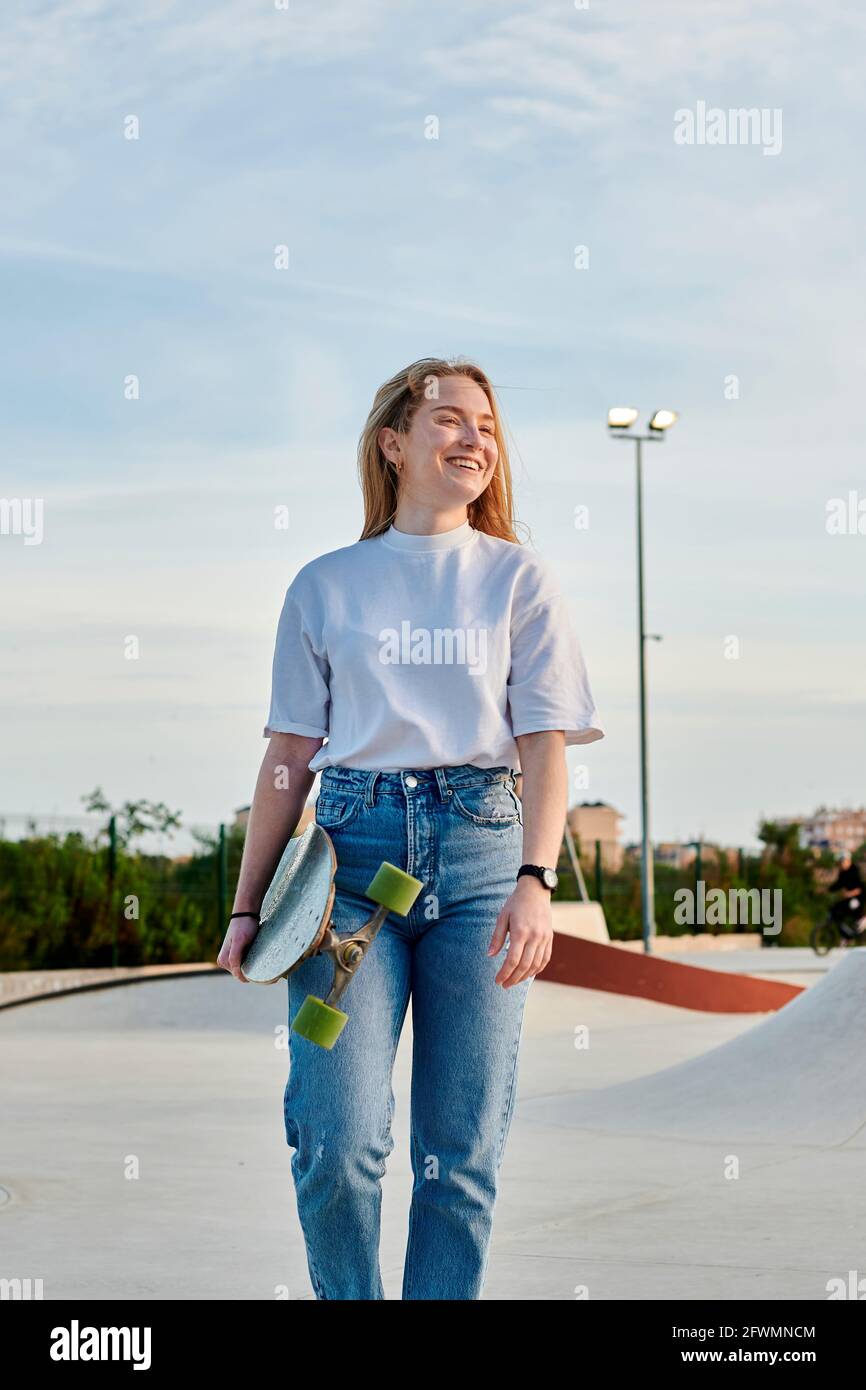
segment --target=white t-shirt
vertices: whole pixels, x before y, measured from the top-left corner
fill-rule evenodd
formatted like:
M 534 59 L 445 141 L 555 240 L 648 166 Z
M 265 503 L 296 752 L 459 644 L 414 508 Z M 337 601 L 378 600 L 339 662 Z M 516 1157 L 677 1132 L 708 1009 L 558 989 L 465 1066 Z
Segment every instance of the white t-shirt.
M 264 736 L 283 731 L 328 739 L 307 766 L 313 773 L 327 766 L 388 771 L 462 765 L 521 767 L 515 735 L 562 728 L 567 746 L 604 738 L 581 653 L 557 579 L 536 551 L 471 528 L 468 519 L 456 529 L 433 535 L 412 535 L 395 529 L 322 555 L 301 568 L 287 590 L 276 635 L 270 709 Z

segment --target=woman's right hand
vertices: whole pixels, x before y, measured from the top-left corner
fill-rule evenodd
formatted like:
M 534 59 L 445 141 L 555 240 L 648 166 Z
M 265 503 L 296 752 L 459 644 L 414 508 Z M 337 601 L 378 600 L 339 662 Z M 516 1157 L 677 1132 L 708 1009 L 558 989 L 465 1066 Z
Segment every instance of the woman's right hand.
M 258 933 L 259 925 L 255 917 L 242 917 L 231 921 L 217 959 L 218 966 L 230 972 L 241 982 L 249 982 L 241 969 L 241 963 L 250 944 Z

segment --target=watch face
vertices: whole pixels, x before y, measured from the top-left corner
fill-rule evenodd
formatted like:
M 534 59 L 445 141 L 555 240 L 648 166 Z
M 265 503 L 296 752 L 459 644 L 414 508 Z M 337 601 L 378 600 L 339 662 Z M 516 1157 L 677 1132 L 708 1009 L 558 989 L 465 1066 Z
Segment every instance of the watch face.
M 553 890 L 557 887 L 558 881 L 558 877 L 555 871 L 551 869 L 545 868 L 543 872 L 544 883 L 549 889 Z

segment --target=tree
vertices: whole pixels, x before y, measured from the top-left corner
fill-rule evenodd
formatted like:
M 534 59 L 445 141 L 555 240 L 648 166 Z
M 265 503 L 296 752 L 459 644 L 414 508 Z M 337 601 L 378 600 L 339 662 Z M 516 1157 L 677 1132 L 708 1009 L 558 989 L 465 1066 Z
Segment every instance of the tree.
M 115 827 L 118 843 L 127 849 L 134 838 L 152 832 L 171 833 L 181 825 L 181 812 L 171 812 L 163 802 L 153 802 L 143 799 L 136 801 L 127 801 L 118 809 L 112 808 L 101 789 L 97 788 L 91 793 L 81 798 L 87 811 L 106 814 L 115 817 Z M 96 837 L 107 836 L 108 832 L 105 827 Z

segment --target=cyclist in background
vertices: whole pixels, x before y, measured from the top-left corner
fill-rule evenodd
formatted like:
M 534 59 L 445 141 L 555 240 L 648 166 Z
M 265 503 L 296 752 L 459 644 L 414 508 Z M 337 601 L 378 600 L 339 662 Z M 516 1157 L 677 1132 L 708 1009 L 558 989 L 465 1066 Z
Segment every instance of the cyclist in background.
M 847 936 L 856 935 L 859 920 L 864 914 L 864 885 L 859 869 L 848 852 L 843 852 L 838 855 L 839 868 L 836 879 L 829 885 L 829 891 L 833 893 L 838 892 L 844 895 L 831 907 L 831 916 L 837 923 L 843 935 Z

